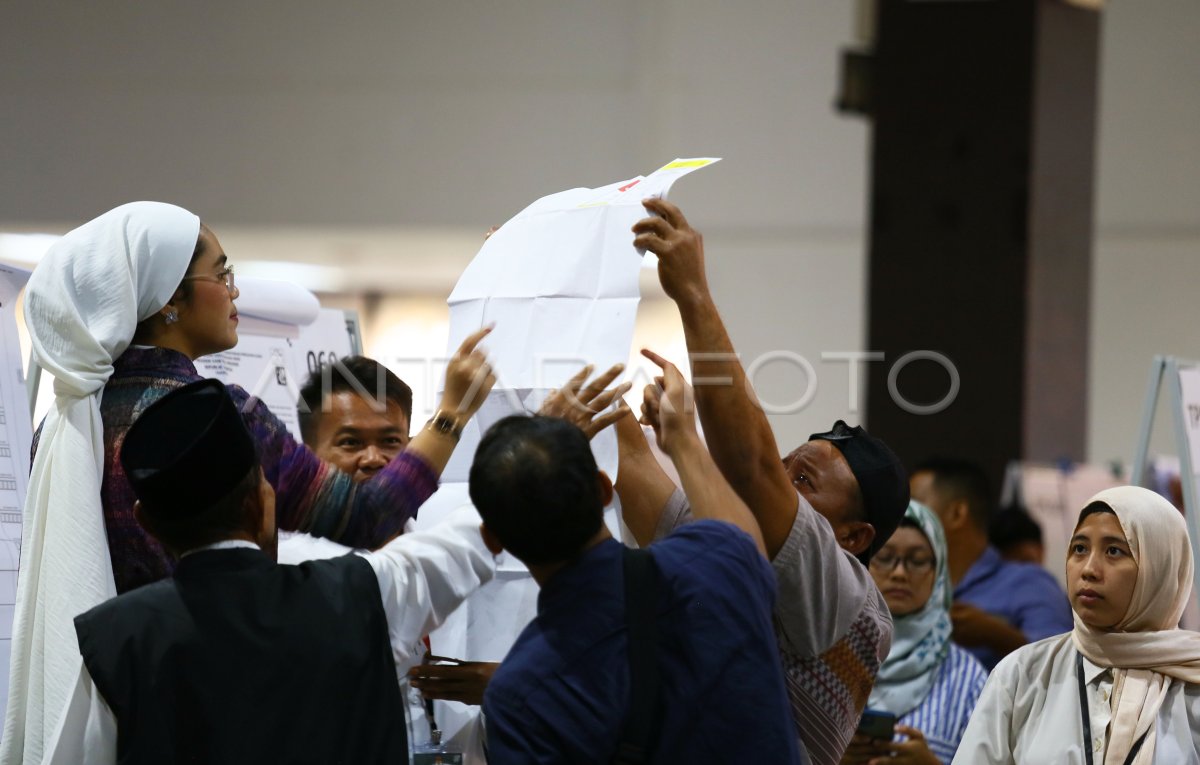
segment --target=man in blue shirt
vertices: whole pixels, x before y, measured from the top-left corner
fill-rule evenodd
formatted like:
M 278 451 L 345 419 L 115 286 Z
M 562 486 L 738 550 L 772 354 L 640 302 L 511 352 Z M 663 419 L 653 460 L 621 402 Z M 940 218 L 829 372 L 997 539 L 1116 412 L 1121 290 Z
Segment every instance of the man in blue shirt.
M 503 547 L 525 563 L 540 586 L 538 613 L 497 670 L 484 697 L 489 763 L 513 763 L 611 763 L 621 743 L 631 705 L 631 678 L 621 543 L 611 538 L 601 518 L 613 490 L 608 476 L 598 470 L 583 432 L 559 419 L 513 417 L 497 422 L 480 443 L 470 475 L 470 495 L 484 522 L 484 539 L 496 553 Z M 648 385 L 647 408 L 652 411 L 660 446 L 672 458 L 698 520 L 649 547 L 659 595 L 653 613 L 662 702 L 656 706 L 648 761 L 665 763 L 800 762 L 801 754 L 789 712 L 771 619 L 776 586 L 756 520 L 722 477 L 697 434 L 688 386 L 674 366 L 649 354 L 664 370 L 665 394 Z
M 1073 628 L 1072 613 L 1066 595 L 1052 575 L 1038 565 L 1004 560 L 988 540 L 991 504 L 991 496 L 986 477 L 978 466 L 961 460 L 935 459 L 921 464 L 911 473 L 910 484 L 912 498 L 927 505 L 940 517 L 946 534 L 950 577 L 954 587 L 951 614 L 954 641 L 970 651 L 990 670 L 1007 654 L 1027 643 L 1069 631 Z

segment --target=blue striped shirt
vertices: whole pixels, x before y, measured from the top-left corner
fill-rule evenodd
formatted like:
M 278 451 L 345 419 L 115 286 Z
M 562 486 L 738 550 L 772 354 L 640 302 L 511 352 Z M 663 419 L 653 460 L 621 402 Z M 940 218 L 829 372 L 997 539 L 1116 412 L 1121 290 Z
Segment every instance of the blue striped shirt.
M 919 729 L 925 737 L 930 750 L 942 763 L 951 763 L 988 676 L 987 672 L 975 657 L 955 644 L 950 644 L 950 652 L 939 668 L 932 688 L 921 704 L 900 719 L 898 723 Z

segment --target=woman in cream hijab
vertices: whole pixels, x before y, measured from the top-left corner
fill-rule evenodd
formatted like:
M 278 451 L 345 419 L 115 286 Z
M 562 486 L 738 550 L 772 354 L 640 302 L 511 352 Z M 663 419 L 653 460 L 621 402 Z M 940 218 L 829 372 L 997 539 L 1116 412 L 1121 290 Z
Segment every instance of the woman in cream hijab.
M 1184 518 L 1168 501 L 1150 490 L 1129 486 L 1106 490 L 1094 496 L 1081 513 L 1068 551 L 1067 578 L 1075 625 L 1073 632 L 1027 645 L 1004 659 L 993 671 L 957 753 L 954 763 L 1058 763 L 1084 765 L 1175 765 L 1200 762 L 1200 633 L 1177 629 L 1192 590 L 1193 560 Z

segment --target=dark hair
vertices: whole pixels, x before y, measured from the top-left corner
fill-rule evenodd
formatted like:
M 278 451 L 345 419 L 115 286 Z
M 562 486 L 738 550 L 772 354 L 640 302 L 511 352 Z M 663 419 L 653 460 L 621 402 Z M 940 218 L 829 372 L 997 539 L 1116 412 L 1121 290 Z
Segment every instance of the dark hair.
M 142 503 L 142 511 L 147 521 L 148 531 L 167 547 L 179 552 L 186 551 L 227 539 L 239 532 L 256 533 L 258 529 L 253 518 L 247 517 L 246 499 L 258 491 L 262 477 L 261 465 L 256 461 L 241 480 L 224 496 L 208 507 L 196 513 L 181 515 L 172 512 L 172 508 L 161 508 Z
M 1005 550 L 1023 542 L 1035 542 L 1039 544 L 1043 543 L 1043 537 L 1041 527 L 1028 513 L 1021 505 L 1013 505 L 1000 510 L 992 520 L 989 530 L 989 539 L 992 544 L 1001 550 Z
M 926 542 L 933 551 L 936 559 L 936 551 L 934 547 L 933 540 L 929 538 L 920 524 L 904 515 L 898 523 L 897 530 L 901 528 L 910 528 L 916 530 Z
M 981 531 L 987 532 L 992 515 L 992 496 L 990 483 L 984 471 L 978 464 L 964 460 L 945 458 L 933 458 L 920 463 L 911 473 L 915 474 L 924 471 L 932 472 L 934 479 L 933 483 L 936 491 L 952 501 L 963 500 L 967 502 L 972 523 Z
M 477 449 L 469 478 L 469 495 L 487 527 L 508 551 L 527 564 L 544 564 L 568 560 L 576 556 L 601 527 L 603 510 L 600 491 L 597 481 L 598 469 L 587 438 L 579 428 L 561 419 L 539 416 L 530 417 L 517 415 L 504 418 L 489 429 Z
M 187 268 L 185 270 L 185 277 L 190 274 L 196 263 L 202 254 L 204 249 L 203 236 L 205 232 L 211 233 L 211 229 L 201 221 L 195 247 Z M 185 278 L 181 280 L 175 291 L 181 293 L 183 301 L 188 301 L 192 296 L 194 288 L 193 282 Z
M 411 427 L 412 403 L 412 391 L 410 387 L 378 361 L 364 356 L 349 356 L 321 366 L 318 370 L 312 372 L 300 390 L 300 399 L 303 405 L 298 406 L 299 423 L 303 440 L 307 443 L 314 443 L 326 396 L 341 392 L 353 392 L 365 399 L 382 406 L 384 401 L 393 401 L 400 407 Z
M 1115 511 L 1106 503 L 1098 501 L 1089 504 L 1081 511 L 1077 521 L 1076 528 L 1088 517 L 1095 514 L 1106 513 L 1116 515 Z
M 149 317 L 139 322 L 136 327 L 133 338 L 134 343 L 144 342 L 153 330 L 153 323 L 161 318 L 157 311 Z M 205 231 L 211 230 L 201 221 L 197 240 L 190 260 L 185 272 L 185 276 L 189 274 L 203 252 L 204 247 L 201 237 Z M 182 279 L 173 294 L 179 294 L 184 302 L 191 299 L 193 292 L 193 284 L 191 280 Z

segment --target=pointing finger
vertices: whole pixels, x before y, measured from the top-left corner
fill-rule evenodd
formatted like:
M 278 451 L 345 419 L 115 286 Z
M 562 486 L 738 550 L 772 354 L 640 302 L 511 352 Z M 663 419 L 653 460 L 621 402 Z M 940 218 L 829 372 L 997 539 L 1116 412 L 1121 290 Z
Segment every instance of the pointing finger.
M 480 341 L 493 330 L 495 324 L 490 324 L 478 330 L 467 337 L 457 350 L 456 355 L 463 357 L 469 356 L 473 352 Z

